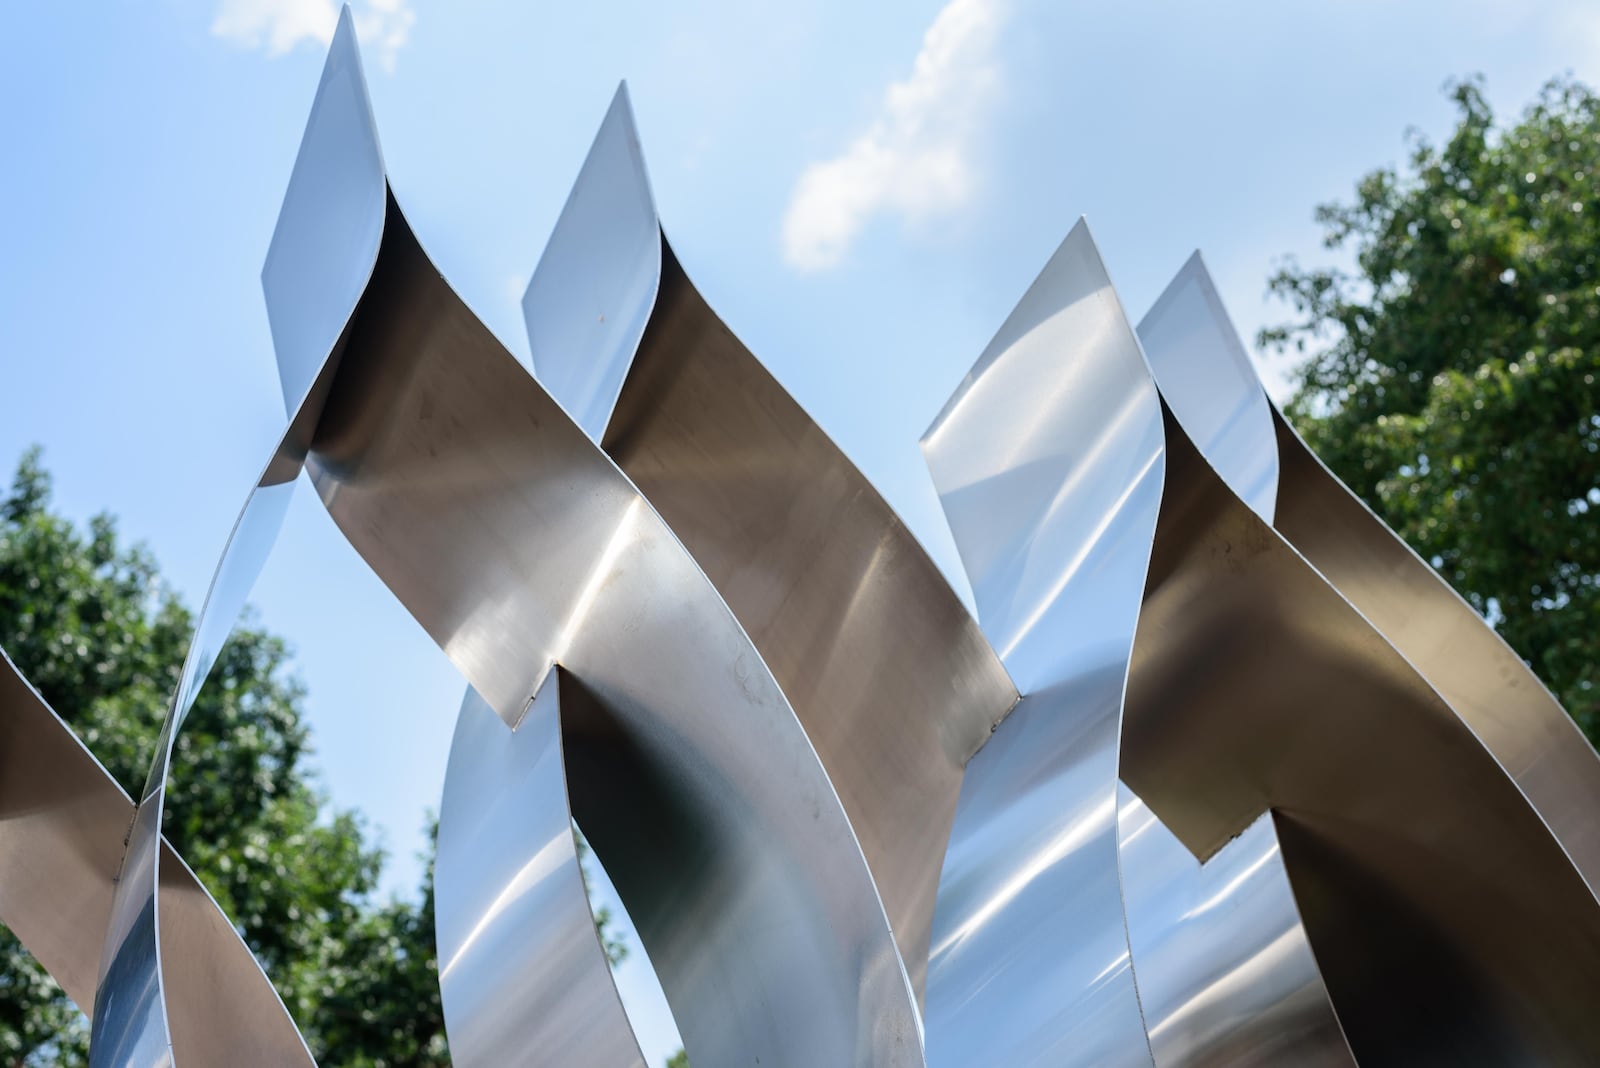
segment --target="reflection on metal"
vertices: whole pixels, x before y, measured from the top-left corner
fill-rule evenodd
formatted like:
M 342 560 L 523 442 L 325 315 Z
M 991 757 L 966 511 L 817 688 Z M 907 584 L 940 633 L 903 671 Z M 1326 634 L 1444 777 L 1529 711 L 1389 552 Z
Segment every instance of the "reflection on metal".
M 1270 809 L 1300 913 L 1334 1010 L 1355 1056 L 1362 1061 L 1413 1063 L 1419 1060 L 1585 1063 L 1600 1052 L 1600 1030 L 1584 1007 L 1600 987 L 1600 954 L 1594 897 L 1539 813 L 1432 683 L 1290 543 L 1240 500 L 1205 461 L 1169 411 L 1167 477 L 1130 678 L 1122 758 L 1125 781 L 1197 859 L 1206 860 Z M 1292 488 L 1286 472 L 1279 489 L 1280 511 Z
M 1140 326 L 1156 376 L 1169 396 L 1184 392 L 1197 409 L 1206 405 L 1251 409 L 1248 452 L 1271 457 L 1283 474 L 1276 509 L 1259 510 L 1416 668 L 1474 731 L 1550 826 L 1592 889 L 1600 887 L 1600 792 L 1600 765 L 1570 718 L 1519 657 L 1432 569 L 1398 538 L 1318 460 L 1265 394 L 1245 357 L 1245 374 L 1229 382 L 1227 398 L 1168 382 L 1169 369 L 1192 368 L 1193 382 L 1221 381 L 1222 367 L 1237 364 L 1244 351 L 1198 252 L 1185 265 Z M 1223 471 L 1222 461 L 1202 447 L 1205 457 Z
M 978 617 L 1024 695 L 1020 705 L 968 765 L 941 882 L 929 968 L 928 1031 L 930 1058 L 942 1064 L 1000 1063 L 1013 1065 L 1150 1063 L 1124 923 L 1117 862 L 1117 775 L 1123 692 L 1161 492 L 1163 445 L 1159 399 L 1086 226 L 1081 222 L 1058 249 L 923 438 L 924 451 L 975 595 Z
M 116 878 L 136 804 L 0 652 L 0 859 L 0 918 L 79 1006 L 94 1008 L 103 934 L 110 922 Z M 160 950 L 167 962 L 165 980 L 174 1002 L 169 1012 L 172 1056 L 186 1064 L 227 1064 L 232 1050 L 253 1049 L 253 1063 L 289 1066 L 313 1062 L 275 991 L 240 937 L 202 885 L 164 839 L 159 840 Z
M 1322 467 L 1267 399 L 1197 258 L 1133 331 L 1084 224 L 1069 235 L 930 428 L 922 445 L 977 601 L 975 621 L 869 482 L 709 309 L 663 238 L 625 91 L 615 97 L 523 301 L 538 382 L 514 361 L 438 275 L 389 192 L 348 11 L 341 16 L 262 275 L 287 411 L 284 431 L 224 550 L 139 800 L 129 799 L 6 660 L 0 673 L 0 918 L 91 1015 L 95 1065 L 307 1064 L 311 1056 L 246 946 L 159 830 L 174 741 L 270 549 L 302 470 L 344 535 L 469 680 L 446 775 L 435 875 L 441 991 L 453 1054 L 462 1063 L 644 1064 L 592 925 L 570 826 L 582 824 L 644 940 L 696 1065 L 1319 1065 L 1600 1061 L 1600 911 L 1599 764 L 1549 694 L 1486 626 Z
M 546 678 L 513 731 L 470 689 L 458 717 L 439 819 L 435 882 L 439 979 L 456 1064 L 505 1065 L 523 1063 L 534 1049 L 541 1063 L 570 1064 L 590 1063 L 641 1068 L 645 1064 L 617 994 L 591 919 L 569 810 L 562 747 L 559 667 Z M 528 1006 L 548 1009 L 529 1015 Z
M 678 263 L 657 221 L 626 91 L 619 89 L 523 299 L 535 371 L 644 494 L 710 577 L 788 696 L 839 794 L 875 878 L 907 969 L 920 996 L 939 874 L 965 764 L 1016 702 L 1016 691 L 979 630 L 925 552 L 872 486 L 707 306 Z
M 1129 935 L 1152 1052 L 1157 1065 L 1253 1066 L 1258 1065 L 1335 1066 L 1353 1063 L 1319 973 L 1286 875 L 1271 818 L 1264 815 L 1202 865 L 1125 785 L 1119 793 L 1119 847 Z

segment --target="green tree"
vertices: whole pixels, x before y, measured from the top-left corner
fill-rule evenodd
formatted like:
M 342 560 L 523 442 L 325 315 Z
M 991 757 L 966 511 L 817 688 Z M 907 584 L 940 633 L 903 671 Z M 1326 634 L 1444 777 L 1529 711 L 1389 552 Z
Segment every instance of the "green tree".
M 434 960 L 431 879 L 424 879 L 421 903 L 372 901 L 382 855 L 367 842 L 362 821 L 352 812 L 332 811 L 307 772 L 308 736 L 301 718 L 302 688 L 287 672 L 284 642 L 245 624 L 225 647 L 179 738 L 163 831 L 195 869 L 265 967 L 322 1063 L 356 1065 L 447 1064 Z M 8 496 L 0 497 L 0 641 L 39 690 L 130 793 L 141 786 L 191 633 L 192 615 L 162 583 L 147 551 L 120 546 L 113 520 L 97 515 L 83 532 L 50 510 L 51 484 L 35 450 L 24 456 Z M 10 934 L 0 928 L 0 1061 L 11 1064 L 85 1064 L 88 1031 L 80 1014 Z
M 1289 415 L 1329 466 L 1478 609 L 1551 687 L 1593 742 L 1600 736 L 1600 407 L 1600 99 L 1587 87 L 1569 78 L 1551 81 L 1513 126 L 1498 128 L 1477 78 L 1449 87 L 1460 117 L 1442 146 L 1413 133 L 1407 166 L 1374 171 L 1359 182 L 1353 201 L 1318 207 L 1326 247 L 1345 252 L 1353 266 L 1306 269 L 1291 261 L 1270 281 L 1270 290 L 1293 305 L 1297 320 L 1261 333 L 1262 345 L 1307 355 Z

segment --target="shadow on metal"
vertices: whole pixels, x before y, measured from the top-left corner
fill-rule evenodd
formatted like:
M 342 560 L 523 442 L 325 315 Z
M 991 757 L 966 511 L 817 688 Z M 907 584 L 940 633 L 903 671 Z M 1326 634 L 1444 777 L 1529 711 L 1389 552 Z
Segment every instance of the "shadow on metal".
M 519 724 L 553 665 L 561 668 L 563 708 L 584 693 L 643 777 L 606 779 L 615 799 L 652 799 L 632 809 L 636 821 L 669 821 L 679 848 L 670 853 L 619 848 L 631 832 L 581 801 L 596 789 L 574 759 L 566 777 L 576 813 L 619 890 L 656 967 L 691 1055 L 708 1063 L 915 1065 L 922 1062 L 915 1009 L 876 891 L 844 813 L 793 712 L 745 634 L 692 559 L 632 484 L 454 295 L 418 244 L 389 196 L 376 267 L 342 334 L 341 351 L 305 464 L 335 524 L 507 725 Z M 307 261 L 345 256 L 342 239 L 287 209 L 281 226 Z M 538 980 L 546 992 L 594 978 L 604 961 L 585 909 L 577 971 Z M 469 1037 L 459 1012 L 446 1015 L 453 1042 L 467 1050 L 505 1048 Z M 440 935 L 472 929 L 483 916 L 446 916 L 440 897 Z M 506 946 L 517 967 L 534 973 L 552 963 Z M 596 983 L 602 1003 L 591 1020 L 613 1020 L 614 990 Z M 275 322 L 298 306 L 268 290 Z M 522 1011 L 539 1017 L 557 1006 L 522 1004 Z M 469 848 L 493 852 L 502 844 L 485 837 Z
M 1584 1006 L 1600 983 L 1600 934 L 1593 897 L 1542 820 L 1487 750 L 1418 672 L 1295 550 L 1226 488 L 1169 415 L 1167 480 L 1131 673 L 1124 725 L 1123 778 L 1197 858 L 1207 859 L 1267 811 L 1273 811 L 1285 863 L 1323 977 L 1352 1050 L 1362 1063 L 1411 1063 L 1431 1059 L 1582 1062 L 1600 1055 L 1600 1028 Z
M 91 1015 L 93 1065 L 307 1064 L 307 1049 L 244 943 L 159 831 L 175 738 L 267 557 L 302 469 L 346 538 L 469 680 L 447 771 L 436 874 L 442 1003 L 459 1063 L 643 1064 L 592 922 L 570 826 L 581 823 L 629 909 L 697 1065 L 951 1065 L 1600 1062 L 1599 986 L 1600 764 L 1549 694 L 1500 639 L 1319 463 L 1266 398 L 1198 257 L 1188 264 L 1134 333 L 1084 223 L 1066 237 L 924 437 L 923 448 L 977 602 L 976 622 L 874 488 L 715 315 L 690 282 L 661 232 L 625 90 L 619 89 L 523 300 L 539 382 L 519 366 L 438 275 L 389 191 L 348 9 L 341 16 L 262 275 L 285 401 L 285 430 L 224 548 L 140 798 L 126 796 L 8 662 L 0 674 L 0 917 Z
M 1273 459 L 1283 473 L 1276 509 L 1257 510 L 1400 651 L 1475 732 L 1545 819 L 1593 890 L 1600 885 L 1600 822 L 1590 816 L 1600 809 L 1600 760 L 1560 705 L 1524 663 L 1465 601 L 1324 466 L 1265 394 L 1200 257 L 1194 253 L 1141 324 L 1141 334 L 1161 332 L 1160 343 L 1145 339 L 1154 372 L 1186 428 L 1194 430 L 1178 404 L 1181 395 L 1196 411 L 1209 403 L 1251 408 L 1249 435 L 1240 434 L 1240 447 Z M 1203 390 L 1200 381 L 1215 381 L 1222 366 L 1242 366 L 1242 372 L 1229 381 L 1226 398 L 1218 389 Z M 1194 389 L 1167 380 L 1185 370 L 1195 380 Z M 1226 467 L 1205 447 L 1200 450 L 1227 477 Z
M 795 708 L 846 809 L 878 886 L 909 975 L 920 999 L 938 877 L 965 764 L 1016 702 L 1016 691 L 983 636 L 923 549 L 863 475 L 710 309 L 681 268 L 658 223 L 625 86 L 618 89 L 523 300 L 537 376 L 644 493 L 692 554 L 738 618 Z
M 573 684 L 555 667 L 513 731 L 469 688 L 456 724 L 439 817 L 435 880 L 440 988 L 452 1039 L 451 1058 L 463 1066 L 521 1064 L 536 1050 L 539 1063 L 615 1065 L 643 1068 L 645 1062 L 617 994 L 590 910 L 572 826 L 563 753 L 562 688 Z
M 1347 819 L 1335 819 L 1338 832 L 1301 812 L 1279 812 L 1285 859 L 1305 858 L 1289 871 L 1303 897 L 1314 883 L 1305 866 L 1318 864 L 1335 869 L 1316 876 L 1348 891 L 1316 894 L 1316 927 L 1339 932 L 1315 944 L 1356 1049 L 1367 1059 L 1438 1056 L 1446 1033 L 1459 1041 L 1461 1056 L 1592 1056 L 1594 1035 L 1575 1023 L 1581 1013 L 1562 996 L 1561 984 L 1593 982 L 1594 905 L 1575 890 L 1562 850 L 1593 887 L 1596 827 L 1585 815 L 1600 799 L 1600 764 L 1570 720 L 1521 661 L 1465 603 L 1317 460 L 1266 396 L 1197 252 L 1139 325 L 1152 368 L 1173 413 L 1220 475 L 1394 648 L 1432 692 L 1410 684 L 1408 698 L 1444 719 L 1454 744 L 1461 744 L 1462 723 L 1488 752 L 1462 758 L 1453 769 L 1462 778 L 1483 777 L 1482 794 L 1432 799 L 1436 807 L 1492 802 L 1503 809 L 1501 821 L 1482 828 L 1477 863 L 1471 863 L 1473 827 L 1458 827 L 1455 864 L 1470 892 L 1450 895 L 1477 903 L 1478 912 L 1456 910 L 1457 932 L 1440 931 L 1439 916 L 1418 895 L 1450 885 L 1452 867 L 1439 862 L 1430 883 L 1403 846 L 1386 845 L 1382 863 L 1398 870 L 1380 875 L 1360 855 L 1360 834 Z M 1386 944 L 1392 954 L 1407 945 L 1410 961 L 1433 960 L 1460 973 L 1455 983 L 1433 983 L 1408 1015 L 1385 1003 L 1370 976 L 1371 961 Z M 1555 980 L 1534 976 L 1539 938 L 1555 953 L 1551 922 L 1566 925 L 1573 938 L 1574 973 Z M 1271 457 L 1282 472 L 1275 500 L 1248 496 L 1252 480 L 1242 457 Z M 1354 901 L 1412 916 L 1411 923 L 1369 924 L 1363 938 L 1354 937 Z M 1494 831 L 1517 836 L 1532 854 L 1521 874 L 1492 841 Z M 1418 841 L 1442 835 L 1449 823 L 1423 826 L 1430 817 L 1408 810 Z M 1566 917 L 1532 924 L 1547 886 L 1552 906 Z M 1423 779 L 1428 766 L 1412 767 L 1404 750 L 1394 776 Z M 1509 796 L 1503 775 L 1513 780 L 1538 819 Z M 1383 838 L 1403 838 L 1403 821 L 1391 820 Z M 1417 740 L 1418 751 L 1439 759 L 1441 747 Z M 1349 958 L 1361 951 L 1370 957 L 1358 973 Z M 1204 419 L 1231 412 L 1220 431 Z M 1508 913 L 1496 919 L 1491 901 Z M 1441 843 L 1428 841 L 1437 859 Z

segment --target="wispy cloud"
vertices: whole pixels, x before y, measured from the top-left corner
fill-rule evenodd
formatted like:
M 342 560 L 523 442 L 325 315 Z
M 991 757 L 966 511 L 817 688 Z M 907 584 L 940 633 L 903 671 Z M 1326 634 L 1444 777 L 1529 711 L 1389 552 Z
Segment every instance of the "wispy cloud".
M 210 30 L 214 35 L 246 48 L 262 49 L 270 56 L 282 55 L 304 42 L 325 46 L 332 40 L 340 9 L 335 0 L 222 0 Z M 392 71 L 398 51 L 405 45 L 416 16 L 406 0 L 362 0 L 352 8 L 357 32 L 366 53 L 375 57 L 384 68 Z
M 951 0 L 939 13 L 925 35 L 909 78 L 889 85 L 875 121 L 839 156 L 809 165 L 799 178 L 784 219 L 782 235 L 785 259 L 802 270 L 820 270 L 839 263 L 865 224 L 875 215 L 886 211 L 914 223 L 960 207 L 971 197 L 978 178 L 972 161 L 974 142 L 999 80 L 994 51 L 1007 0 Z

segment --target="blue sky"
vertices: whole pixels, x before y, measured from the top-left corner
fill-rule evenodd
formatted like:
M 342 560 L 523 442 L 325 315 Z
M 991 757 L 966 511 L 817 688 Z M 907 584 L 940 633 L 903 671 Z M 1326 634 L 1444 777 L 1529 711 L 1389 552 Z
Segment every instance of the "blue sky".
M 355 6 L 385 156 L 402 206 L 437 265 L 515 354 L 527 358 L 518 300 L 618 79 L 628 78 L 663 221 L 684 265 L 713 306 L 871 477 L 952 576 L 956 560 L 915 441 L 1045 259 L 1081 213 L 1088 216 L 1131 315 L 1140 315 L 1194 247 L 1201 248 L 1244 334 L 1287 314 L 1264 300 L 1264 281 L 1280 256 L 1322 259 L 1312 205 L 1346 195 L 1360 173 L 1403 157 L 1405 129 L 1448 130 L 1447 78 L 1481 71 L 1502 115 L 1519 110 L 1544 80 L 1562 71 L 1600 80 L 1600 7 L 1591 0 L 1343 0 L 1313 4 L 1226 0 L 1206 4 L 1041 0 L 913 0 L 890 4 L 751 0 L 569 4 L 358 0 Z M 337 10 L 331 0 L 106 0 L 10 6 L 0 40 L 0 464 L 42 443 L 62 508 L 80 519 L 104 508 L 153 550 L 176 588 L 197 605 L 233 519 L 280 429 L 282 411 L 258 275 Z M 262 621 L 296 645 L 323 777 L 336 805 L 365 810 L 394 854 L 385 886 L 404 893 L 415 883 L 424 808 L 436 806 L 461 680 L 341 540 L 309 494 L 303 492 L 254 599 Z

